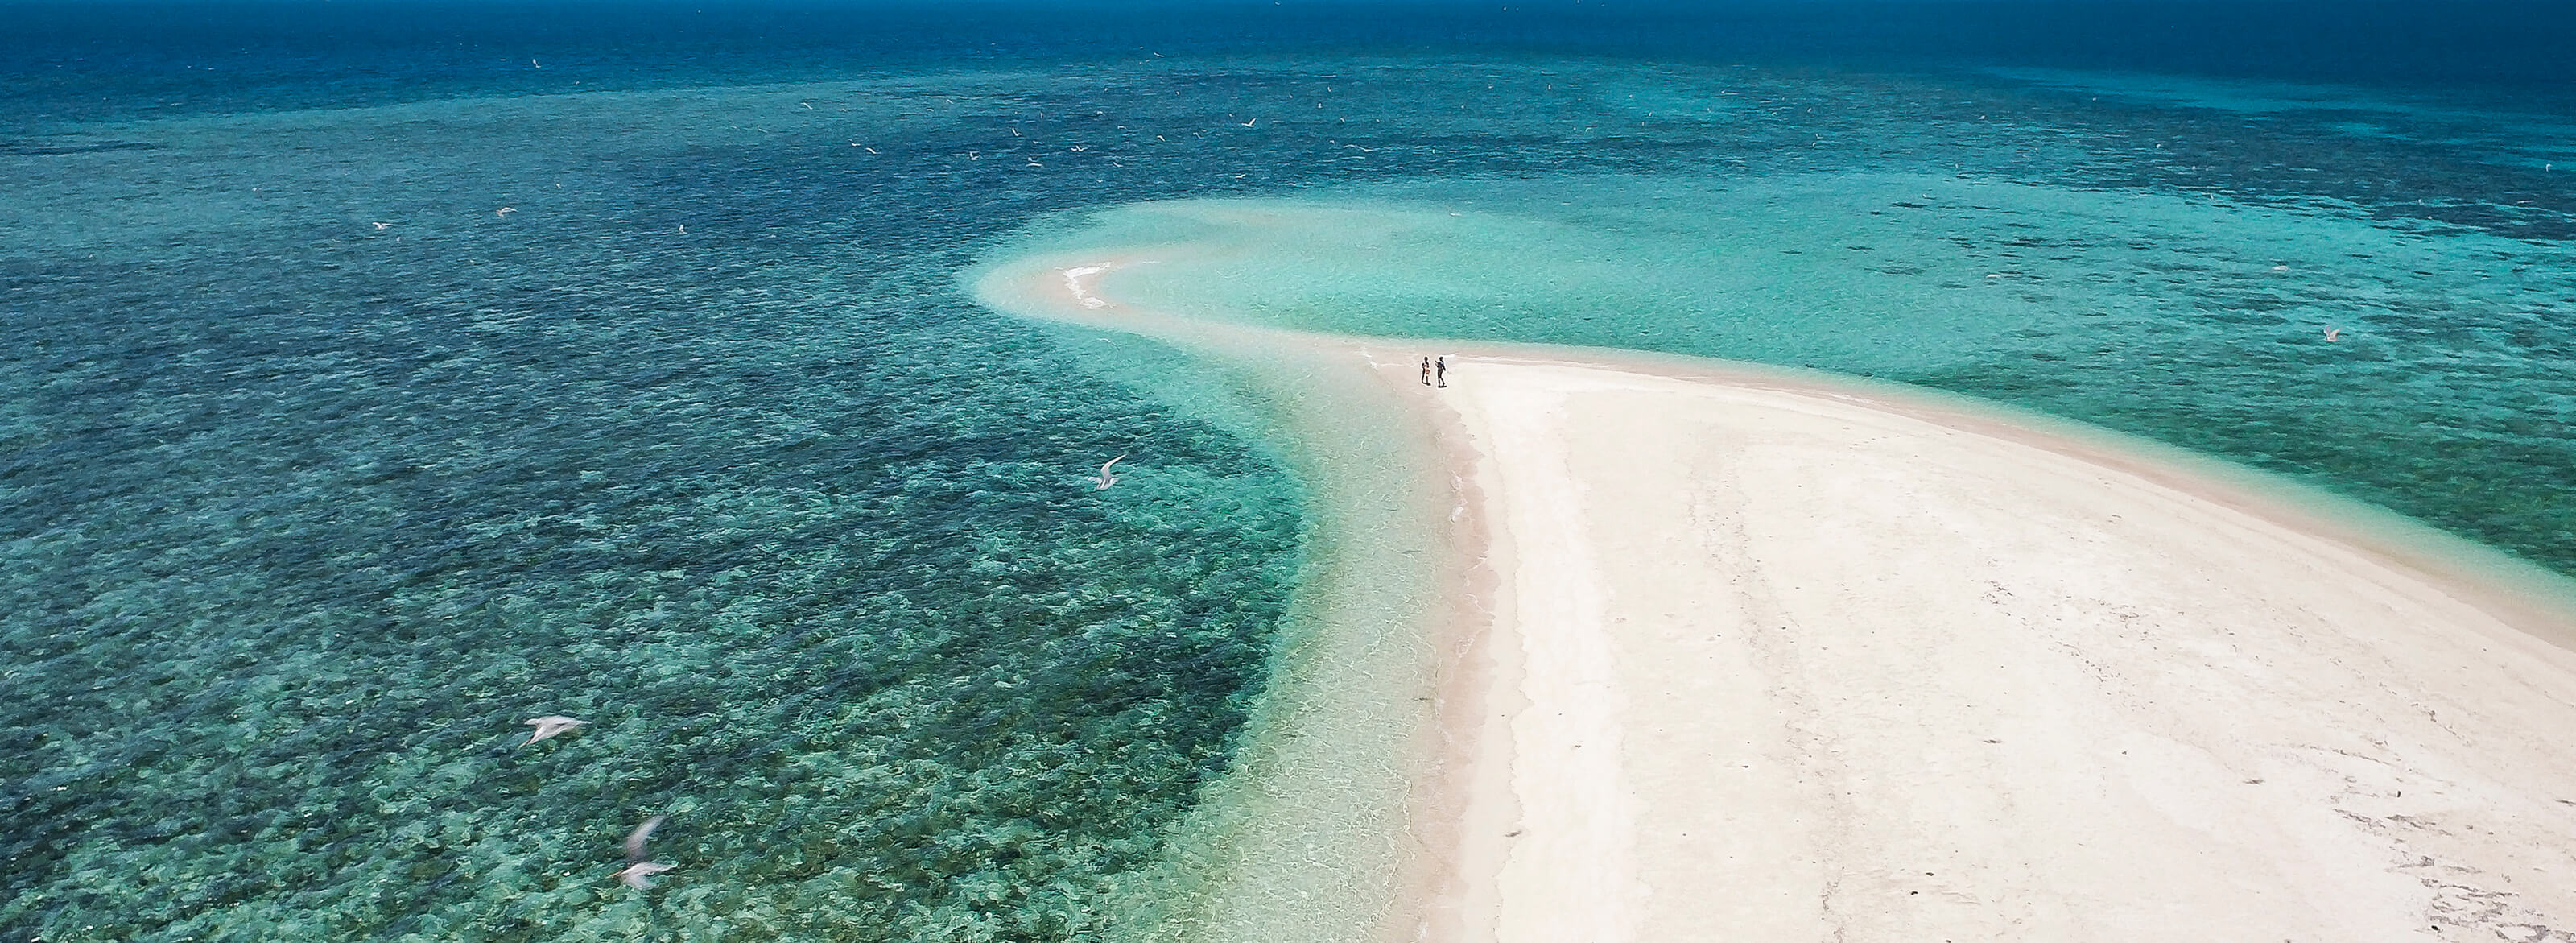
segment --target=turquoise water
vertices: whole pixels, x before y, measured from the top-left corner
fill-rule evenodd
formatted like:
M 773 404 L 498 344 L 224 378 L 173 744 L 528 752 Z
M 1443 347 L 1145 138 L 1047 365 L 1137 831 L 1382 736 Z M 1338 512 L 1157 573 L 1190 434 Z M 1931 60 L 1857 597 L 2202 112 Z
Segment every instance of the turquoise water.
M 2180 160 L 2213 160 L 2204 141 L 2180 158 L 2157 136 L 2087 140 L 2084 129 L 2017 115 L 1953 113 L 1915 128 L 1835 128 L 1806 154 L 1671 161 L 1663 172 L 1560 172 L 1505 179 L 1348 185 L 1315 195 L 1147 203 L 1056 218 L 1031 238 L 1044 251 L 1155 258 L 1106 276 L 1103 290 L 1167 312 L 1351 333 L 1526 341 L 1651 350 L 1809 367 L 1934 387 L 2106 426 L 2279 473 L 2416 517 L 2563 572 L 2576 573 L 2576 440 L 2568 435 L 2576 415 L 2576 267 L 2562 175 L 2513 156 L 2446 198 L 2393 202 L 2364 193 L 2399 172 L 2384 140 L 2350 138 L 2341 123 L 2263 129 L 2305 145 L 2244 179 Z M 1854 88 L 1803 78 L 1795 101 L 1759 76 L 1663 72 L 1666 94 L 1716 104 L 1680 119 L 1711 140 L 1759 136 L 1787 110 L 1860 111 Z M 2527 147 L 2576 151 L 2576 139 L 2543 122 Z M 1558 86 L 1589 89 L 1592 76 L 1571 70 L 1546 74 Z M 2157 101 L 2169 90 L 2149 84 L 2130 97 Z M 1910 111 L 1836 121 L 1922 119 Z
M 2576 259 L 2561 242 L 2374 220 L 2349 204 L 2275 205 L 2218 195 L 2078 187 L 1932 173 L 1871 170 L 1732 178 L 1594 177 L 1505 184 L 1405 186 L 1328 198 L 1158 203 L 1105 212 L 1051 246 L 1159 258 L 1109 275 L 1103 289 L 1164 310 L 1346 332 L 1547 342 L 1654 350 L 1803 366 L 1937 387 L 2119 429 L 2294 476 L 2435 523 L 2564 571 L 2576 571 L 2576 507 L 2564 489 L 2576 452 L 2566 434 L 2576 406 L 2576 345 L 2565 336 L 2565 299 L 2576 298 Z
M 2228 51 L 2014 41 L 2105 32 L 1994 7 L 1806 22 L 1774 9 L 1669 24 L 1542 5 L 1540 21 L 1467 10 L 992 8 L 349 8 L 10 5 L 0 26 L 0 457 L 0 940 L 1333 938 L 1383 904 L 1394 806 L 1423 641 L 1399 631 L 1424 600 L 1421 561 L 1346 531 L 1421 510 L 1348 481 L 1387 441 L 1322 455 L 1325 423 L 1257 370 L 995 314 L 964 293 L 960 272 L 1025 250 L 1153 244 L 1173 261 L 1120 274 L 1119 291 L 1203 315 L 1374 332 L 1550 340 L 1762 359 L 1926 384 L 2104 424 L 2304 478 L 2576 573 L 2569 328 L 2576 138 L 2546 16 L 2485 48 L 2263 64 Z M 657 813 L 658 888 L 619 887 L 620 838 Z M 1381 603 L 1382 637 L 1320 636 L 1314 626 Z M 593 726 L 531 746 L 522 719 L 558 712 Z M 1322 847 L 1361 870 L 1290 873 L 1288 857 Z M 1347 791 L 1274 791 L 1269 784 L 1353 769 Z M 1385 586 L 1324 586 L 1330 565 L 1385 571 Z M 1098 492 L 1082 476 L 1120 452 L 1127 480 Z

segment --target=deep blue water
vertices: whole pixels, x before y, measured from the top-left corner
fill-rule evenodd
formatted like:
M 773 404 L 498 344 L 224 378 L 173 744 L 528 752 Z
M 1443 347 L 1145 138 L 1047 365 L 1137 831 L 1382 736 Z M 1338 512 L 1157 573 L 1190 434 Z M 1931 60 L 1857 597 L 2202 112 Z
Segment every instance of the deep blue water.
M 2428 344 L 2317 388 L 2403 408 L 2301 423 L 2209 391 L 2301 392 L 2263 370 L 2298 357 L 2227 334 L 2316 299 L 2209 272 L 2228 244 L 2140 280 L 2064 274 L 2156 301 L 2119 314 L 2212 343 L 2068 358 L 2063 344 L 1889 375 L 2081 417 L 2302 476 L 2576 573 L 2572 288 L 2548 266 L 2576 236 L 2576 9 L 2564 3 L 1584 3 L 739 4 L 0 3 L 0 722 L 0 939 L 1070 939 L 1117 935 L 1167 830 L 1234 751 L 1303 563 L 1304 488 L 1275 449 L 1083 371 L 1061 336 L 975 307 L 954 274 L 1028 226 L 1082 208 L 1182 197 L 1269 197 L 1359 185 L 1663 175 L 1747 179 L 1899 168 L 2086 189 L 2320 206 L 2421 242 L 2455 232 L 2512 244 L 2495 289 L 2447 267 L 2334 286 L 2392 336 Z M 2066 247 L 1966 201 L 1947 208 L 1969 258 Z M 672 874 L 650 895 L 615 886 L 619 837 L 655 812 Z M 1690 112 L 1713 87 L 1758 90 L 1763 106 L 1715 118 Z M 593 728 L 529 747 L 519 720 L 557 712 Z M 1095 494 L 1080 476 L 1124 451 L 1131 481 Z M 1675 108 L 1616 98 L 1662 89 Z
M 2255 2 L 1856 0 L 1694 3 L 1544 0 L 1529 3 L 1164 0 L 1160 2 L 574 2 L 566 3 L 196 2 L 0 3 L 0 69 L 7 126 L 22 130 L 130 115 L 374 104 L 443 96 L 567 91 L 576 82 L 630 88 L 1087 61 L 1142 51 L 1188 56 L 1498 52 L 1598 55 L 1686 62 L 1892 67 L 1994 64 L 2139 71 L 2460 91 L 2472 88 L 2565 113 L 2576 11 L 2559 2 Z

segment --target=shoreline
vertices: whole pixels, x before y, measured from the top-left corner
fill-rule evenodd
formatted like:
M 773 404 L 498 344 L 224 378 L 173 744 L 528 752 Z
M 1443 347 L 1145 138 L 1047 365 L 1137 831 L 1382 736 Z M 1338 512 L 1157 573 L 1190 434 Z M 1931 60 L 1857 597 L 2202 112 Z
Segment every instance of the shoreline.
M 2480 605 L 2527 637 L 2576 653 L 2576 577 L 2567 577 L 2419 521 L 2283 477 L 2133 435 L 1933 389 L 1790 367 L 1634 350 L 1577 348 L 1531 343 L 1390 337 L 1346 337 L 1267 327 L 1194 321 L 1131 307 L 1103 296 L 1086 285 L 1122 268 L 1154 263 L 1151 258 L 1121 257 L 1050 271 L 1065 279 L 1066 293 L 1082 310 L 1060 319 L 1113 330 L 1200 339 L 1223 334 L 1371 357 L 1377 349 L 1444 351 L 1454 358 L 1511 364 L 1565 364 L 1857 402 L 1940 425 L 2027 445 L 2192 492 L 2228 508 L 2350 547 L 2428 581 L 2453 586 L 2478 597 Z M 1400 390 L 1414 385 L 1400 363 L 1388 368 L 1386 383 Z M 1442 446 L 1452 460 L 1471 455 L 1472 446 Z M 1467 466 L 1451 462 L 1453 476 Z
M 1621 569 L 1654 570 L 1658 557 L 1640 557 L 1631 542 L 1668 525 L 1675 508 L 1659 506 L 1652 514 L 1577 498 L 1630 472 L 1594 461 L 1585 474 L 1571 468 L 1590 459 L 1569 444 L 1594 431 L 1528 427 L 1526 417 L 1581 398 L 1627 405 L 1585 415 L 1648 436 L 1670 436 L 1658 413 L 1681 414 L 1718 439 L 1744 431 L 1725 424 L 1724 415 L 1767 415 L 1778 421 L 1766 433 L 1809 437 L 1834 424 L 1871 426 L 1887 437 L 1916 436 L 1925 454 L 1941 451 L 1994 477 L 1949 497 L 2003 485 L 2005 498 L 2042 476 L 2028 468 L 2049 467 L 2069 507 L 2111 507 L 2194 521 L 2190 526 L 2151 535 L 2167 553 L 2147 564 L 2185 566 L 2195 563 L 2194 541 L 2213 535 L 2225 538 L 2210 554 L 2241 544 L 2266 546 L 2273 557 L 2300 561 L 2286 572 L 2367 585 L 2379 610 L 2440 613 L 2441 631 L 2420 638 L 2385 623 L 2398 617 L 2338 609 L 2339 618 L 2361 620 L 2359 649 L 2337 650 L 2345 658 L 2374 645 L 2510 665 L 2546 680 L 2576 680 L 2576 628 L 2558 579 L 2526 576 L 2463 549 L 2473 545 L 2325 502 L 2326 508 L 2293 505 L 2308 495 L 2222 463 L 2065 424 L 1903 389 L 1803 376 L 1793 371 L 1627 352 L 1592 355 L 1531 346 L 1326 337 L 1276 329 L 1200 323 L 1125 307 L 1087 287 L 1109 271 L 1148 260 L 1131 257 L 1044 267 L 1036 276 L 1061 278 L 1061 289 L 1031 293 L 1057 299 L 1052 316 L 1115 329 L 1186 339 L 1226 338 L 1235 345 L 1287 344 L 1363 357 L 1399 399 L 1414 391 L 1410 360 L 1380 362 L 1367 351 L 1392 348 L 1451 352 L 1454 390 L 1419 390 L 1439 398 L 1413 401 L 1436 430 L 1429 447 L 1446 466 L 1460 514 L 1447 538 L 1452 558 L 1440 564 L 1440 585 L 1453 587 L 1442 620 L 1432 749 L 1417 757 L 1419 789 L 1409 801 L 1416 851 L 1405 864 L 1383 938 L 1442 940 L 1659 939 L 1686 925 L 1678 915 L 1764 929 L 1747 937 L 1804 937 L 1825 929 L 1868 929 L 1876 916 L 1836 912 L 1832 890 L 1853 878 L 1822 879 L 1841 865 L 1796 865 L 1792 859 L 1873 858 L 1805 832 L 1711 808 L 1712 795 L 1669 761 L 1677 752 L 1718 750 L 1724 738 L 1772 741 L 1744 759 L 1802 754 L 1797 771 L 1736 782 L 1725 806 L 1755 795 L 1770 799 L 1748 807 L 1773 815 L 1823 817 L 1865 811 L 1850 800 L 1822 796 L 1809 780 L 1849 781 L 1856 796 L 1877 788 L 1860 784 L 1926 775 L 1910 741 L 1886 739 L 1870 731 L 1822 730 L 1847 721 L 1842 711 L 1811 713 L 1789 725 L 1746 719 L 1791 712 L 1799 698 L 1830 700 L 1876 684 L 1942 697 L 1975 687 L 1976 672 L 1943 677 L 1928 689 L 1908 688 L 1910 668 L 1872 663 L 1869 677 L 1750 698 L 1740 690 L 1702 689 L 1701 700 L 1675 700 L 1639 684 L 1689 687 L 1703 678 L 1658 675 L 1638 664 L 1688 655 L 1732 666 L 1715 673 L 1777 688 L 1798 657 L 1830 662 L 1822 653 L 1798 649 L 1809 641 L 1800 633 L 1773 636 L 1751 648 L 1729 649 L 1617 627 L 1630 617 L 1704 630 L 1689 608 L 1742 608 L 1723 574 L 1707 567 L 1664 571 L 1665 582 L 1622 581 Z M 2534 916 L 2576 923 L 2576 901 L 2546 900 L 2530 911 L 2500 905 L 2484 918 L 2468 919 L 2432 881 L 2345 867 L 2330 880 L 2303 876 L 2296 855 L 2274 861 L 2221 835 L 2175 825 L 2197 813 L 2173 811 L 2159 792 L 2215 789 L 2208 767 L 2188 776 L 2088 754 L 2088 742 L 2060 730 L 2057 750 L 1999 765 L 1990 762 L 1956 802 L 2063 806 L 2071 781 L 2129 796 L 2121 821 L 2159 836 L 2128 853 L 2140 861 L 2162 854 L 2178 863 L 2231 854 L 2240 859 L 2231 886 L 2181 879 L 2167 887 L 2133 890 L 2106 925 L 2088 914 L 1978 926 L 1986 914 L 1971 906 L 1875 929 L 1914 935 L 1937 930 L 1974 936 L 2143 938 L 2158 935 L 2142 924 L 2158 901 L 2190 904 L 2197 911 L 2223 911 L 2239 930 L 2297 912 L 2290 929 L 2325 930 L 2317 921 L 2348 921 L 2339 931 L 2395 934 L 2405 923 L 2438 937 Z M 2003 888 L 2107 866 L 2081 839 L 2066 847 L 2058 838 L 2116 820 L 2112 813 L 2062 810 L 2049 828 L 2023 834 L 1992 819 L 1954 822 L 1937 814 L 1844 816 L 1846 836 L 1867 847 L 1909 827 L 1927 832 L 1905 839 L 1926 847 L 1982 848 L 1988 870 L 1971 875 Z M 2007 676 L 2046 677 L 2065 702 L 2045 710 L 2021 704 L 2016 723 L 2047 728 L 2050 710 L 2104 709 L 2095 693 L 2066 682 L 2050 652 L 1993 649 Z M 2427 813 L 2378 811 L 2374 826 L 2355 825 L 2351 834 L 2321 832 L 2309 821 L 2299 840 L 2333 845 L 2339 857 L 2411 847 L 2388 822 L 2428 822 Z M 1724 871 L 1728 887 L 1767 887 L 1782 894 L 1766 907 L 1677 908 L 1674 881 Z M 2194 574 L 2249 608 L 2282 607 L 2292 614 L 2342 605 L 2339 592 L 2220 586 L 2231 574 Z M 2224 741 L 2237 735 L 2190 710 L 2149 698 L 2135 716 L 2103 716 L 2104 729 L 2157 730 L 2156 724 L 2197 724 L 2194 736 Z M 2237 827 L 2257 832 L 2322 814 L 2318 802 L 2263 805 L 2214 793 L 2199 798 L 2238 817 Z M 1876 611 L 1853 600 L 1903 608 L 1913 597 L 1876 595 L 1867 586 L 1845 586 L 1843 596 L 1799 597 L 1798 604 L 1839 618 L 1866 621 Z M 2078 644 L 2122 645 L 2158 654 L 2107 670 L 2144 676 L 2175 671 L 2156 631 L 2139 640 L 2107 634 L 2076 637 Z M 1753 570 L 1769 575 L 1838 573 L 1851 580 L 1832 554 L 1817 557 L 1792 529 L 1753 546 L 1807 553 L 1805 569 Z M 1953 600 L 1951 645 L 1968 648 L 1990 643 L 1979 615 Z M 2227 754 L 2226 747 L 2158 734 L 2140 742 L 2185 758 Z M 2576 709 L 2563 694 L 2515 702 L 2516 711 L 2576 722 Z M 2576 841 L 2576 813 L 2547 814 L 2535 822 L 2529 808 L 2505 817 Z M 1663 467 L 1661 485 L 1688 490 L 1709 470 L 1733 460 L 1720 456 L 1712 465 Z M 1685 842 L 1661 834 L 1680 822 L 1733 835 L 1725 845 Z M 1709 858 L 1719 848 L 1760 851 L 1789 863 L 1723 866 Z M 2015 565 L 1995 571 L 2048 582 L 2051 556 L 2023 554 Z M 2328 639 L 2260 650 L 2277 663 L 2307 658 L 2319 647 L 2353 640 Z M 2554 783 L 2566 783 L 2562 809 L 2576 809 L 2576 766 L 2544 760 Z M 2329 687 L 2371 680 L 2336 667 L 2306 671 L 2305 683 Z M 2232 657 L 2211 657 L 2180 685 L 2204 684 L 2235 669 Z M 2070 900 L 2118 897 L 2123 888 L 2100 880 L 2058 892 Z M 1691 716 L 1725 705 L 1737 726 L 1671 733 L 1699 722 Z M 1961 717 L 1876 719 L 1926 735 Z M 1881 547 L 1877 567 L 1913 568 L 1925 554 Z M 2200 620 L 2237 618 L 2226 610 L 2179 617 L 2159 631 L 2186 635 Z M 2554 863 L 2487 848 L 2481 854 L 2521 859 L 2521 870 L 2538 878 Z M 1901 462 L 1873 470 L 1878 487 L 1907 487 Z M 2250 767 L 2289 761 L 2258 750 L 2218 764 Z M 2346 693 L 2268 707 L 2273 711 L 2321 710 Z M 1996 888 L 1944 885 L 1938 893 L 1984 899 Z M 2013 514 L 1974 509 L 1991 517 L 1971 527 L 2011 528 Z M 1861 635 L 1840 642 L 1859 646 L 1920 644 Z M 2447 867 L 2485 873 L 2454 854 L 2476 855 L 2454 849 L 2440 858 Z M 1953 573 L 1916 588 L 1935 596 L 1959 581 Z M 1822 904 L 1791 891 L 1820 882 L 1828 889 Z M 1905 808 L 1913 794 L 1900 790 L 1871 799 Z M 1876 508 L 1902 523 L 1912 511 L 1898 502 Z M 1990 899 L 1985 907 L 2026 910 L 2032 902 Z M 2420 910 L 2398 923 L 2385 900 Z M 2351 719 L 2353 709 L 2314 715 L 2334 725 Z M 1532 569 L 1581 577 L 1550 582 L 1531 576 Z M 1863 488 L 1846 497 L 1856 506 L 1870 506 L 1872 492 Z M 1594 436 L 1595 451 L 1617 451 L 1623 442 Z M 2363 813 L 2329 803 L 2325 810 L 2352 820 Z M 2324 733 L 2371 735 L 2372 723 Z M 1661 600 L 1646 606 L 1674 611 L 1648 614 L 1633 604 L 1648 597 Z M 1525 538 L 1540 559 L 1524 561 L 1517 541 Z M 1740 633 L 1758 628 L 1738 618 L 1724 626 Z M 1866 546 L 1871 534 L 1846 535 L 1849 546 Z M 2260 568 L 2271 560 L 2260 553 L 2239 563 Z M 2445 752 L 2434 765 L 2469 763 Z M 1602 521 L 1623 515 L 1628 523 L 1605 530 Z M 2416 744 L 2412 755 L 2432 756 L 2438 748 Z M 2180 914 L 2155 915 L 2166 930 Z M 1819 482 L 1844 470 L 1821 466 Z M 1490 376 L 1497 389 L 1468 388 Z M 2449 808 L 2451 817 L 2477 818 L 2479 814 Z M 2275 737 L 2290 737 L 2306 728 L 2285 727 Z M 1576 883 L 1582 875 L 1600 875 L 1590 887 Z M 1612 543 L 1589 558 L 1585 546 Z M 1532 617 L 1541 636 L 1521 631 Z M 1941 648 L 1918 653 L 1937 663 Z M 2251 898 L 2238 885 L 2262 886 Z M 2374 913 L 2372 922 L 2343 915 Z M 2082 621 L 2085 612 L 2054 615 Z M 2263 616 L 2297 620 L 2266 609 Z

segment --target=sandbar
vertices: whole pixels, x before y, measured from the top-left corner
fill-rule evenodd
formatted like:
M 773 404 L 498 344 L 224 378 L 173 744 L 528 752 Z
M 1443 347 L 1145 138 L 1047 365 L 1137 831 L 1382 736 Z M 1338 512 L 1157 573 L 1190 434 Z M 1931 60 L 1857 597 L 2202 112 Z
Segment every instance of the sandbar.
M 1320 346 L 1368 360 L 1389 390 L 1435 419 L 1423 447 L 1447 457 L 1462 519 L 1448 543 L 1465 571 L 1438 714 L 1446 755 L 1424 765 L 1415 828 L 1425 840 L 1386 922 L 1389 938 L 1519 943 L 1669 940 L 2576 940 L 2576 622 L 2564 607 L 2242 486 L 2118 448 L 1877 390 L 1558 351 L 1339 338 L 1203 323 L 1124 307 L 1086 286 L 1134 259 L 1109 259 L 1023 276 L 1072 318 L 1159 334 Z M 1412 349 L 1453 352 L 1446 388 L 1421 385 Z

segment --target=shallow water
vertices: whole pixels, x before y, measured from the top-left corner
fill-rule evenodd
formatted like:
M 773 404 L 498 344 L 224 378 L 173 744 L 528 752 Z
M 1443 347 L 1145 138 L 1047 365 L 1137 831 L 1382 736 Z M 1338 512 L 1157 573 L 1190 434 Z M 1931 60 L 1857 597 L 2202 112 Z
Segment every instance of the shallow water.
M 968 257 L 937 216 L 889 224 L 851 174 L 792 151 L 692 155 L 699 142 L 650 127 L 687 108 L 801 110 L 792 92 L 755 89 L 684 97 L 442 102 L 380 110 L 198 119 L 150 129 L 168 148 L 17 159 L 20 169 L 77 162 L 16 196 L 10 318 L 22 344 L 8 371 L 10 668 L 6 925 L 57 939 L 364 937 L 528 939 L 634 934 L 1057 937 L 1098 928 L 1108 887 L 1160 857 L 1159 831 L 1226 762 L 1299 564 L 1300 488 L 1257 446 L 1087 375 L 1042 332 L 978 312 L 950 284 Z M 623 832 L 649 813 L 670 813 L 656 846 L 679 870 L 651 897 L 607 883 Z M 520 720 L 552 712 L 593 721 L 583 733 L 523 748 Z M 1134 452 L 1121 487 L 1096 494 L 1081 477 L 1116 451 Z M 1013 218 L 1008 205 L 950 203 L 952 214 Z M 110 202 L 110 212 L 56 212 L 50 203 Z
M 2563 486 L 2576 466 L 2576 343 L 2567 335 L 2576 288 L 2567 217 L 2550 171 L 2521 174 L 2490 200 L 2367 201 L 2343 174 L 2305 192 L 2268 180 L 2186 185 L 2153 179 L 2063 129 L 2009 128 L 1995 148 L 2041 132 L 2069 152 L 2044 171 L 1961 170 L 1991 152 L 1873 130 L 1877 150 L 1836 169 L 1806 155 L 1714 174 L 1557 174 L 1508 180 L 1351 186 L 1308 197 L 1153 202 L 1062 220 L 1041 242 L 1049 250 L 1158 259 L 1107 275 L 1102 289 L 1165 311 L 1351 333 L 1530 341 L 1653 350 L 1802 366 L 1942 388 L 2118 429 L 2276 472 L 2411 515 L 2563 572 L 2576 573 L 2576 506 Z M 1762 94 L 1723 74 L 1699 77 L 1714 100 Z M 1767 118 L 1694 116 L 1722 132 Z
M 1870 64 L 1884 33 L 1809 48 L 1551 8 L 1538 24 L 1467 11 L 1030 15 L 1004 8 L 890 28 L 868 11 L 368 12 L 11 6 L 0 84 L 0 310 L 13 342 L 0 362 L 0 694 L 0 939 L 995 939 L 1299 937 L 1365 924 L 1374 877 L 1294 925 L 1300 876 L 1210 878 L 1269 849 L 1385 832 L 1316 797 L 1392 796 L 1404 707 L 1300 700 L 1313 622 L 1356 587 L 1305 583 L 1360 508 L 1405 513 L 1403 497 L 1349 491 L 1269 384 L 1219 363 L 994 314 L 959 287 L 970 264 L 1036 248 L 1188 241 L 1247 253 L 1124 273 L 1118 290 L 1192 312 L 1365 331 L 1560 340 L 1810 364 L 1985 395 L 2300 475 L 2566 570 L 2576 569 L 2568 481 L 2571 135 L 2548 58 L 2497 57 L 2494 76 L 2420 57 L 2389 80 L 2205 68 L 2158 73 L 2156 53 L 2015 55 L 1986 39 Z M 619 838 L 657 812 L 656 858 L 680 866 L 649 894 L 615 886 Z M 1337 661 L 1398 692 L 1421 643 L 1392 635 Z M 1290 731 L 1378 777 L 1343 794 L 1280 787 L 1336 764 Z M 520 720 L 553 712 L 591 719 L 588 731 L 526 747 Z M 1262 719 L 1298 704 L 1349 712 L 1319 727 Z M 1129 480 L 1097 493 L 1081 477 L 1122 451 Z M 1381 598 L 1419 600 L 1398 552 Z

